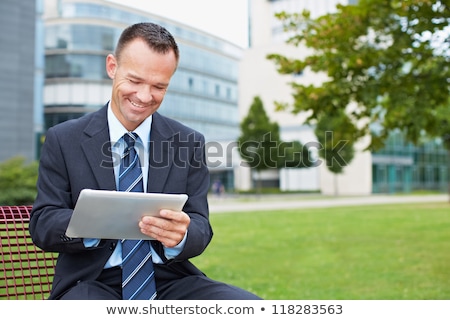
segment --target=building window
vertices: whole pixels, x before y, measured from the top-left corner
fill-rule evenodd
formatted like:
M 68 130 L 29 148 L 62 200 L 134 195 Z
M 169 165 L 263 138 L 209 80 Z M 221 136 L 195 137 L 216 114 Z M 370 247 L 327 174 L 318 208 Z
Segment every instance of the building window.
M 47 55 L 45 59 L 45 78 L 80 78 L 96 80 L 109 79 L 105 67 L 105 62 L 106 56 L 104 55 L 69 54 L 65 55 Z
M 216 97 L 220 97 L 220 85 L 216 84 L 215 87 L 215 95 Z

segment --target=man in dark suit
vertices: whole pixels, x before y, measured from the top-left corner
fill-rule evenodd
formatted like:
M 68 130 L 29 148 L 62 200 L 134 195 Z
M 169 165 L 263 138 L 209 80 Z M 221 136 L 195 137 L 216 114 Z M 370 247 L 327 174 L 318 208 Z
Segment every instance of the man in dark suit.
M 202 253 L 210 242 L 213 234 L 209 219 L 207 196 L 209 185 L 209 174 L 205 162 L 205 143 L 203 135 L 157 112 L 179 60 L 178 46 L 170 33 L 161 26 L 151 23 L 139 23 L 126 28 L 119 39 L 115 53 L 107 56 L 105 69 L 112 80 L 112 99 L 101 109 L 75 120 L 67 121 L 49 129 L 41 153 L 37 195 L 31 215 L 29 230 L 35 244 L 44 250 L 59 253 L 50 299 L 122 299 L 122 246 L 119 240 L 68 238 L 65 233 L 75 205 L 82 189 L 118 190 L 119 159 L 124 150 L 123 135 L 132 132 L 137 133 L 143 177 L 144 192 L 183 193 L 190 196 L 182 211 L 161 210 L 158 217 L 144 217 L 139 223 L 141 232 L 155 239 L 151 243 L 152 258 L 147 263 L 153 263 L 158 299 L 260 299 L 255 295 L 240 288 L 209 279 L 188 260 Z

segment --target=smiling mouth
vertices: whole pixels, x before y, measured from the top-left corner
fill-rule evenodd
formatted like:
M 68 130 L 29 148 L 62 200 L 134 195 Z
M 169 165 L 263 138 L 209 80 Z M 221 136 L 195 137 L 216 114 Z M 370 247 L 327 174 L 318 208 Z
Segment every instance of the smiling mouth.
M 130 100 L 129 101 L 134 107 L 139 108 L 145 108 L 145 107 Z

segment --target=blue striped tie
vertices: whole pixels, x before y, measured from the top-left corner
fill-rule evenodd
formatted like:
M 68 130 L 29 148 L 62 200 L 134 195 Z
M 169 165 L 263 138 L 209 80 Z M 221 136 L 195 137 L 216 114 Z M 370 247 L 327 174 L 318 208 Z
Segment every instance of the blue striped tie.
M 151 255 L 150 242 L 146 240 L 122 240 L 122 294 L 124 300 L 144 300 L 155 299 L 156 295 L 156 289 L 154 275 L 153 264 Z M 143 192 L 143 179 L 138 155 L 135 149 L 135 142 L 139 136 L 135 133 L 129 132 L 123 136 L 126 146 L 121 161 L 119 176 L 119 191 L 134 192 Z

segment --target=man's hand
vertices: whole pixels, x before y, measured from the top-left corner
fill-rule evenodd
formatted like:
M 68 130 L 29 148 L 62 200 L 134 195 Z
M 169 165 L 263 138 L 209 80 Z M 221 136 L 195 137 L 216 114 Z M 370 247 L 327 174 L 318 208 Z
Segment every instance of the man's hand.
M 190 221 L 190 217 L 185 213 L 163 209 L 159 213 L 160 217 L 144 216 L 139 223 L 139 226 L 142 233 L 159 241 L 166 247 L 173 247 L 180 243 L 187 231 Z

